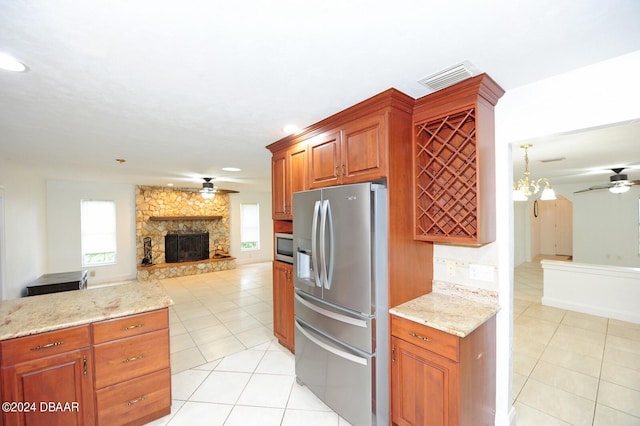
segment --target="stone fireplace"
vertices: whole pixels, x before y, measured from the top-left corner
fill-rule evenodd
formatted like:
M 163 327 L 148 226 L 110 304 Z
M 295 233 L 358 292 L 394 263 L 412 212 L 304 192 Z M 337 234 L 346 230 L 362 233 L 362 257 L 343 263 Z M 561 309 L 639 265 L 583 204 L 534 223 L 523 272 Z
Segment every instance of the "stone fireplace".
M 235 268 L 235 258 L 228 255 L 230 247 L 230 206 L 228 194 L 218 194 L 212 199 L 203 199 L 197 191 L 193 192 L 165 187 L 140 186 L 136 188 L 136 252 L 138 268 L 138 280 L 158 279 L 197 274 Z M 181 238 L 170 237 L 166 240 L 167 235 L 190 236 L 186 239 L 182 239 L 183 247 L 190 254 L 175 257 L 173 251 Z M 151 249 L 151 264 L 145 264 L 145 238 Z M 201 237 L 192 237 L 198 233 Z M 206 241 L 203 234 L 207 235 Z

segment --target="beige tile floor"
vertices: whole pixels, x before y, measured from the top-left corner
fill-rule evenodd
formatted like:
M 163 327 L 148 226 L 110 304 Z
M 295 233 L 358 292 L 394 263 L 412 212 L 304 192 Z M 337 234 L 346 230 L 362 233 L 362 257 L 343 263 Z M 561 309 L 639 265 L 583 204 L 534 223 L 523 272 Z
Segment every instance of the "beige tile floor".
M 304 387 L 296 384 L 294 356 L 274 340 L 272 328 L 272 281 L 271 262 L 239 266 L 233 270 L 162 280 L 161 283 L 176 303 L 170 310 L 172 386 L 172 413 L 150 424 L 156 426 L 240 425 L 244 426 L 295 425 L 341 426 L 348 424 Z
M 542 269 L 538 261 L 518 266 L 515 271 L 514 287 L 514 327 L 513 378 L 512 395 L 515 401 L 517 426 L 559 425 L 588 425 L 607 426 L 640 425 L 640 325 L 545 306 L 541 305 L 542 289 Z
M 234 270 L 163 280 L 162 283 L 176 303 L 170 310 L 171 353 L 173 405 L 171 414 L 151 425 L 344 425 L 348 424 L 306 389 L 295 383 L 294 357 L 272 338 L 272 285 L 271 262 L 241 266 Z M 518 426 L 536 425 L 640 425 L 640 325 L 542 306 L 542 271 L 539 263 L 525 263 L 515 270 L 513 381 L 513 394 Z

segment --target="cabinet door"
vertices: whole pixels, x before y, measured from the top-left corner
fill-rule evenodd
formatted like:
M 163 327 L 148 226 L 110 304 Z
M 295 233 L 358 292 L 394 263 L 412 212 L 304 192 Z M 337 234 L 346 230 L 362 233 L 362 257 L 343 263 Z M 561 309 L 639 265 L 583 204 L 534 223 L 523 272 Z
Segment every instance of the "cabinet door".
M 289 219 L 292 219 L 292 194 L 296 192 L 303 191 L 309 189 L 307 179 L 308 179 L 307 166 L 307 151 L 306 144 L 301 144 L 288 151 L 290 189 L 287 194 L 286 200 L 289 213 Z
M 392 361 L 391 384 L 392 418 L 393 423 L 399 425 L 418 425 L 431 426 L 456 425 L 458 421 L 455 409 L 454 393 L 453 384 L 457 382 L 458 368 L 455 362 L 400 339 L 392 336 Z
M 309 142 L 309 189 L 331 186 L 338 184 L 341 170 L 340 155 L 340 131 L 336 130 L 325 133 L 313 138 Z
M 377 115 L 355 121 L 346 125 L 342 129 L 342 143 L 340 171 L 343 183 L 352 183 L 372 180 L 386 176 L 386 167 L 387 161 L 384 119 L 384 115 Z
M 272 216 L 274 220 L 292 220 L 292 193 L 308 189 L 307 178 L 308 178 L 307 167 L 307 150 L 305 144 L 299 144 L 285 151 L 274 153 L 272 160 Z
M 93 377 L 91 371 L 91 351 L 87 348 L 38 359 L 2 368 L 3 396 L 5 401 L 25 402 L 34 404 L 35 412 L 4 413 L 5 425 L 58 425 L 62 426 L 75 425 L 95 425 L 95 417 L 93 393 Z
M 285 151 L 274 153 L 272 160 L 272 215 L 273 219 L 278 220 L 287 219 L 288 214 L 287 209 L 287 193 L 291 191 L 288 187 L 287 172 L 287 152 Z
M 286 347 L 293 352 L 294 348 L 294 312 L 293 308 L 294 300 L 293 280 L 292 277 L 293 269 L 292 265 L 283 262 L 275 261 L 273 264 L 273 296 L 274 334 L 282 345 Z

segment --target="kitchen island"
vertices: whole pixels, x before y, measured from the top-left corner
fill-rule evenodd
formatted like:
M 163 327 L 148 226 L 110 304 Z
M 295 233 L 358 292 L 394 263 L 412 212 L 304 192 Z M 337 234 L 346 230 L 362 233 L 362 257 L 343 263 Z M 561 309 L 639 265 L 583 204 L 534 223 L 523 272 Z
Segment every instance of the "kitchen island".
M 128 283 L 70 292 L 48 294 L 0 302 L 0 347 L 1 399 L 3 403 L 3 421 L 4 425 L 23 424 L 63 424 L 67 425 L 120 424 L 143 424 L 170 413 L 171 399 L 171 383 L 169 349 L 168 307 L 174 303 L 158 283 L 133 281 Z
M 495 375 L 496 367 L 495 316 L 500 309 L 494 296 L 485 294 L 480 290 L 434 282 L 432 292 L 404 303 L 391 309 L 391 378 L 392 424 L 410 425 L 493 425 L 495 421 Z

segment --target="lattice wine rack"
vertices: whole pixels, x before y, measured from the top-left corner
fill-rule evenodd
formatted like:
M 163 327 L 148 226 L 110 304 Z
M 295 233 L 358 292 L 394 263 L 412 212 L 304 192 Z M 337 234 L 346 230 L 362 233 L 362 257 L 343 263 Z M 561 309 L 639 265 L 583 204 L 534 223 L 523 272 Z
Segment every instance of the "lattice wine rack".
M 414 144 L 415 202 L 415 238 L 419 240 L 436 241 L 475 239 L 478 233 L 477 212 L 477 165 L 475 108 L 472 108 L 421 123 L 416 124 Z

